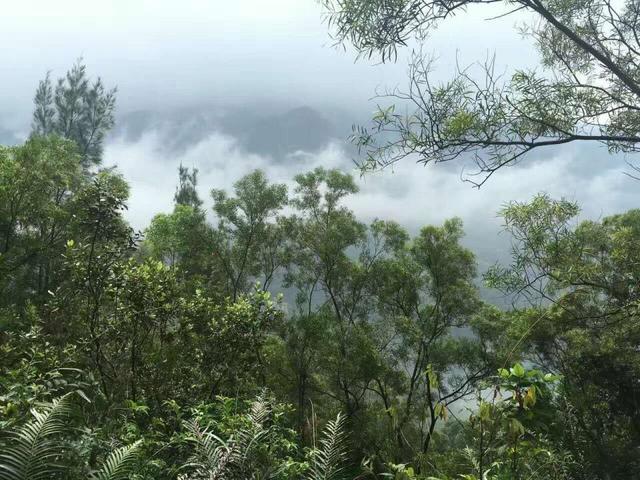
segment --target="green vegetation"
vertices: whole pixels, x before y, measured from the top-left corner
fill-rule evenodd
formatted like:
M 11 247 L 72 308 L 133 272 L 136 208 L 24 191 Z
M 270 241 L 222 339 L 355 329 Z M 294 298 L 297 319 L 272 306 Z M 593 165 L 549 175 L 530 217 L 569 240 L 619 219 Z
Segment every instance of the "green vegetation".
M 397 104 L 382 105 L 369 127 L 359 127 L 352 138 L 365 155 L 361 165 L 364 170 L 384 167 L 409 157 L 423 163 L 474 160 L 477 169 L 465 178 L 479 187 L 497 170 L 529 157 L 531 152 L 548 151 L 551 147 L 578 142 L 601 143 L 611 152 L 637 152 L 639 148 L 640 68 L 639 3 L 631 0 L 390 0 L 321 0 L 328 14 L 329 24 L 338 42 L 351 44 L 361 56 L 380 56 L 383 61 L 396 60 L 399 50 L 414 41 L 428 43 L 428 34 L 455 17 L 476 14 L 479 21 L 511 18 L 523 36 L 534 44 L 540 54 L 540 67 L 536 69 L 518 69 L 507 75 L 497 69 L 494 58 L 475 65 L 458 66 L 454 78 L 447 82 L 436 82 L 433 77 L 434 61 L 417 47 L 410 58 L 408 88 L 394 90 L 383 96 L 385 102 L 392 100 Z
M 157 214 L 143 234 L 135 234 L 124 218 L 130 187 L 114 169 L 99 169 L 102 140 L 112 124 L 113 97 L 99 82 L 90 87 L 80 63 L 57 86 L 54 99 L 48 79 L 38 87 L 33 134 L 23 145 L 0 148 L 0 479 L 293 479 L 571 479 L 640 478 L 640 209 L 593 221 L 577 221 L 578 205 L 540 195 L 525 203 L 510 203 L 500 213 L 512 241 L 512 262 L 479 273 L 473 252 L 462 245 L 464 227 L 458 218 L 423 227 L 414 236 L 397 223 L 383 218 L 366 225 L 345 205 L 359 190 L 351 174 L 320 168 L 294 177 L 294 189 L 270 182 L 268 172 L 254 171 L 237 180 L 232 192 L 211 189 L 212 222 L 197 191 L 198 172 L 179 166 L 173 212 Z M 477 117 L 458 113 L 442 126 L 452 137 L 477 128 Z M 483 301 L 478 285 L 482 282 L 513 299 L 512 308 L 499 308 Z

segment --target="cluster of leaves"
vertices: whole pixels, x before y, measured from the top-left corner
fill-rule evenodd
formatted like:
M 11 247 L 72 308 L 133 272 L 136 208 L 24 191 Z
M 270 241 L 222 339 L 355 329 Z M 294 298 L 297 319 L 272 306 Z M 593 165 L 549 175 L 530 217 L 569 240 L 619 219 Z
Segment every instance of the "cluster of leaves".
M 167 404 L 172 414 L 154 420 L 137 439 L 118 447 L 111 445 L 107 451 L 93 452 L 86 445 L 95 443 L 97 433 L 86 428 L 73 428 L 74 414 L 78 407 L 71 392 L 31 409 L 30 418 L 6 433 L 0 458 L 0 479 L 5 480 L 35 480 L 57 478 L 89 478 L 93 480 L 122 480 L 130 478 L 177 478 L 184 480 L 213 479 L 277 479 L 304 478 L 308 480 L 339 480 L 347 465 L 347 443 L 343 417 L 338 415 L 336 419 L 328 422 L 319 445 L 301 452 L 295 438 L 295 432 L 285 426 L 287 406 L 274 403 L 264 392 L 246 406 L 234 399 L 220 398 L 214 403 L 201 404 L 185 412 L 175 401 Z M 134 418 L 148 416 L 148 409 L 143 405 L 131 403 L 128 408 L 132 423 L 122 441 L 131 436 L 131 430 L 143 425 Z M 168 419 L 177 424 L 170 436 L 161 435 Z M 164 455 L 153 458 L 164 449 Z M 101 458 L 101 464 L 92 465 Z

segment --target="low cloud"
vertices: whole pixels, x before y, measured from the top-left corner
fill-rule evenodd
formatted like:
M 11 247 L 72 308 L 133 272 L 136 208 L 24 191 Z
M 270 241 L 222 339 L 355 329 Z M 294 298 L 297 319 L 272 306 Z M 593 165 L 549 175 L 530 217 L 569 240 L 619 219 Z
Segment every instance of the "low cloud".
M 394 219 L 414 233 L 422 226 L 441 223 L 454 215 L 463 219 L 467 235 L 464 242 L 478 254 L 481 268 L 507 256 L 509 240 L 506 235 L 499 235 L 502 229 L 498 211 L 509 201 L 526 201 L 539 192 L 545 192 L 556 198 L 564 197 L 582 205 L 581 219 L 595 219 L 636 207 L 639 183 L 622 174 L 625 166 L 623 162 L 588 177 L 581 172 L 579 150 L 566 150 L 555 156 L 504 169 L 495 175 L 479 191 L 462 181 L 457 170 L 436 166 L 424 166 L 406 161 L 391 169 L 360 177 L 342 144 L 336 140 L 318 154 L 299 152 L 289 155 L 286 162 L 275 161 L 270 157 L 247 153 L 235 138 L 215 132 L 178 154 L 168 153 L 163 147 L 161 133 L 150 130 L 135 141 L 127 141 L 124 136 L 111 140 L 105 151 L 104 165 L 117 165 L 131 186 L 128 219 L 136 229 L 144 229 L 155 214 L 171 211 L 179 164 L 200 169 L 199 190 L 206 206 L 210 208 L 209 191 L 213 188 L 231 189 L 234 182 L 251 170 L 263 169 L 271 181 L 285 183 L 293 189 L 295 175 L 319 166 L 352 170 L 361 189 L 360 193 L 348 199 L 348 204 L 364 222 L 375 218 Z

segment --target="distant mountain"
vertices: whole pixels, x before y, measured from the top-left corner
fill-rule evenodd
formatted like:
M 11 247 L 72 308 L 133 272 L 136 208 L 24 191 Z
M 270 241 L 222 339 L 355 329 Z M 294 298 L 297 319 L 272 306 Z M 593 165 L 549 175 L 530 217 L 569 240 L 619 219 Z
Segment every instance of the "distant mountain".
M 198 143 L 215 131 L 220 129 L 220 122 L 219 115 L 213 110 L 181 109 L 167 111 L 158 111 L 148 110 L 136 111 L 120 115 L 116 122 L 116 127 L 112 133 L 112 137 L 121 137 L 130 142 L 135 142 L 141 139 L 143 135 L 156 132 L 160 137 L 164 148 L 172 152 L 180 152 Z
M 230 135 L 238 140 L 240 147 L 248 152 L 272 157 L 276 161 L 284 161 L 289 154 L 301 151 L 312 153 L 320 151 L 336 138 L 344 138 L 347 132 L 340 131 L 330 120 L 313 108 L 306 106 L 299 107 L 282 112 L 253 110 L 246 106 L 235 108 L 212 108 L 184 109 L 160 112 L 148 111 L 137 111 L 123 115 L 119 118 L 113 135 L 133 142 L 139 140 L 146 132 L 157 131 L 161 137 L 164 147 L 174 152 L 181 152 L 205 139 L 214 132 Z
M 268 154 L 275 159 L 283 158 L 288 154 L 298 151 L 313 152 L 319 151 L 327 145 L 331 139 L 336 136 L 335 130 L 328 120 L 316 111 L 309 107 L 300 107 L 280 115 L 275 115 L 256 121 L 243 132 L 241 131 L 230 132 L 239 138 L 246 149 L 253 153 Z

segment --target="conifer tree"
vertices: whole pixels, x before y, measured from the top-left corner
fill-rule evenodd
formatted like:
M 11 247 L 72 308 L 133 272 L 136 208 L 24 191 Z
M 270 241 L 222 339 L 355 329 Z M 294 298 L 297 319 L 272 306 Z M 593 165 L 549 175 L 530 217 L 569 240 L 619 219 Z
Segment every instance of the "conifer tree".
M 116 95 L 116 89 L 106 89 L 99 76 L 93 83 L 87 76 L 86 69 L 80 58 L 63 78 L 59 78 L 54 89 L 49 72 L 39 84 L 34 99 L 34 109 L 32 125 L 32 136 L 45 136 L 54 134 L 73 141 L 78 147 L 83 167 L 87 168 L 101 163 L 105 136 L 114 125 L 114 115 Z

